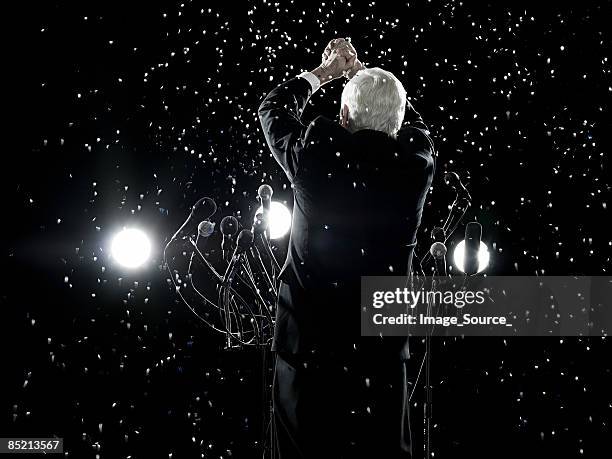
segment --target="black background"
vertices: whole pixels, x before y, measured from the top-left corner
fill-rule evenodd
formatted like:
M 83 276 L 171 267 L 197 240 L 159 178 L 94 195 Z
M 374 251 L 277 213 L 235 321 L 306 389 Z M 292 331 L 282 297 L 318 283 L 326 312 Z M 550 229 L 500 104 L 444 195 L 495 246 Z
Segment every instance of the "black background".
M 233 213 L 247 224 L 253 213 L 257 188 L 263 181 L 274 186 L 276 198 L 292 205 L 289 185 L 266 148 L 255 116 L 259 100 L 275 85 L 299 72 L 316 67 L 328 39 L 349 35 L 366 65 L 388 68 L 402 80 L 415 107 L 430 126 L 439 153 L 438 172 L 426 206 L 419 253 L 427 249 L 426 233 L 444 217 L 452 196 L 442 183 L 442 170 L 460 172 L 476 200 L 468 218 L 480 221 L 493 258 L 488 273 L 503 275 L 608 275 L 611 269 L 609 132 L 611 124 L 610 2 L 580 2 L 571 7 L 531 3 L 403 2 L 198 2 L 164 3 L 29 3 L 6 15 L 10 23 L 6 74 L 15 80 L 5 86 L 6 144 L 2 156 L 4 194 L 1 303 L 6 342 L 3 348 L 2 436 L 64 436 L 69 457 L 258 457 L 263 427 L 261 354 L 253 350 L 223 352 L 223 338 L 202 326 L 176 298 L 160 259 L 164 241 L 186 217 L 188 207 L 202 195 L 214 197 L 220 207 L 214 219 Z M 434 344 L 435 400 L 434 448 L 438 457 L 544 453 L 572 457 L 600 457 L 611 414 L 609 343 L 604 339 L 530 339 L 439 341 Z M 108 254 L 110 238 L 121 226 L 139 226 L 154 238 L 154 258 L 144 269 L 128 272 L 115 265 Z M 343 83 L 336 81 L 314 95 L 307 119 L 320 112 L 334 118 Z M 415 392 L 414 429 L 420 430 L 420 390 Z M 417 350 L 412 373 L 421 361 Z

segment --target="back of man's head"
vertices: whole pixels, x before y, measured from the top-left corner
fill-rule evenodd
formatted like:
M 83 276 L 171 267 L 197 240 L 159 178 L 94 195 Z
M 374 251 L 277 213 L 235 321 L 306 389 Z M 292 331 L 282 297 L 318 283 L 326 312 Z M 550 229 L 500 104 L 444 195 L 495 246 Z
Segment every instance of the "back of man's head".
M 395 137 L 402 124 L 405 112 L 406 98 L 406 92 L 400 81 L 390 72 L 376 67 L 360 70 L 346 85 L 342 94 L 342 105 L 348 106 L 348 129 L 353 132 L 365 129 L 370 129 L 384 132 L 391 136 Z

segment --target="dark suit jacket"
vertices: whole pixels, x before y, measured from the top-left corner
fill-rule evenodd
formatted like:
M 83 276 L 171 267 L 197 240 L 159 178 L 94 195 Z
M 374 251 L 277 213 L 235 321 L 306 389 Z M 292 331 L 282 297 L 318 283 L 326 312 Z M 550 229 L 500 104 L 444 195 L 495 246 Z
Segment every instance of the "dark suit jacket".
M 279 295 L 274 350 L 297 353 L 319 348 L 341 348 L 358 339 L 360 332 L 360 275 L 404 275 L 408 272 L 425 199 L 434 173 L 433 146 L 426 126 L 417 112 L 408 103 L 404 125 L 395 139 L 380 131 L 366 130 L 351 133 L 339 124 L 320 115 L 308 125 L 302 124 L 302 114 L 311 94 L 311 86 L 305 79 L 295 78 L 280 85 L 269 93 L 259 107 L 259 115 L 265 136 L 271 151 L 292 184 L 294 195 L 293 219 L 287 258 L 280 276 L 284 284 Z

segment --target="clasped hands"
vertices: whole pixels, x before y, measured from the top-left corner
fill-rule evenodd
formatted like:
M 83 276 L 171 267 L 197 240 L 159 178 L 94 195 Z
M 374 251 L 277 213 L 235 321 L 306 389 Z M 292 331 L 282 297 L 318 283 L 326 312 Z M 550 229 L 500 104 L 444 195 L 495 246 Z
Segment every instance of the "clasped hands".
M 358 71 L 365 67 L 358 59 L 356 50 L 350 42 L 343 38 L 336 38 L 329 42 L 322 55 L 322 60 L 321 64 L 311 72 L 319 79 L 321 85 L 343 76 L 349 79 L 353 77 Z

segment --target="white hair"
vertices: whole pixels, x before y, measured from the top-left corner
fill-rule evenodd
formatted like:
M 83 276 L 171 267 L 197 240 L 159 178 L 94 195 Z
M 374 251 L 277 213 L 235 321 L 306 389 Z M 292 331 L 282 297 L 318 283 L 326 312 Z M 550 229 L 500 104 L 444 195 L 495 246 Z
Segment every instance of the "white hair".
M 400 81 L 390 72 L 376 67 L 360 70 L 345 86 L 341 97 L 342 104 L 347 106 L 349 110 L 349 120 L 348 129 L 352 132 L 364 129 L 370 129 L 384 132 L 391 136 L 395 137 L 400 128 L 404 118 L 406 101 L 406 92 Z

